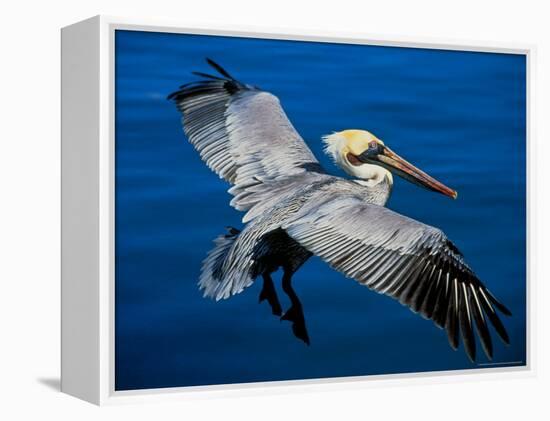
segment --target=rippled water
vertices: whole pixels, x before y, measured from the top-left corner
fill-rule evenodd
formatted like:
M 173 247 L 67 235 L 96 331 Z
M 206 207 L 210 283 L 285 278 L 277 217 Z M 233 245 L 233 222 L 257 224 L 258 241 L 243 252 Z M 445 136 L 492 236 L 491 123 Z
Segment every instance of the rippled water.
M 335 174 L 343 175 L 322 152 L 321 135 L 347 128 L 364 128 L 376 134 L 392 149 L 460 193 L 456 202 L 397 179 L 389 208 L 443 229 L 461 250 L 478 275 L 511 310 L 514 316 L 504 320 L 512 341 L 508 348 L 495 338 L 495 363 L 525 364 L 526 216 L 526 138 L 525 57 L 517 55 L 457 52 L 449 51 L 116 31 L 116 390 L 473 368 L 481 366 L 470 363 L 462 349 L 455 352 L 448 346 L 446 333 L 389 298 L 374 293 L 334 271 L 317 258 L 311 258 L 295 277 L 294 286 L 302 301 L 311 340 L 309 348 L 292 336 L 289 324 L 272 316 L 266 303 L 258 304 L 260 282 L 229 300 L 217 303 L 202 297 L 196 286 L 201 264 L 213 241 L 229 225 L 240 227 L 240 214 L 229 206 L 228 186 L 203 164 L 182 133 L 179 114 L 165 96 L 182 84 L 196 79 L 190 71 L 209 71 L 203 57 L 215 59 L 241 80 L 277 94 L 291 120 L 326 169 Z M 480 351 L 479 363 L 486 362 Z

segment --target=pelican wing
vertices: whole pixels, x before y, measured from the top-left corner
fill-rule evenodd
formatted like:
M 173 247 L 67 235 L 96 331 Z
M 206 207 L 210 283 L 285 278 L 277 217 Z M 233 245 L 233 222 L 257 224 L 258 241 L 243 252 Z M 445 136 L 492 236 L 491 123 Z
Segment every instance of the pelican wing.
M 231 204 L 239 210 L 247 210 L 251 205 L 241 205 L 241 200 L 248 196 L 247 189 L 259 182 L 298 174 L 310 170 L 321 172 L 321 166 L 311 151 L 289 121 L 277 97 L 256 87 L 241 83 L 235 79 L 217 64 L 208 59 L 209 64 L 217 70 L 221 76 L 214 76 L 201 73 L 195 73 L 207 79 L 183 85 L 180 89 L 169 96 L 176 104 L 182 115 L 182 122 L 185 134 L 207 165 L 223 179 L 234 185 L 230 191 L 235 197 Z
M 355 196 L 335 193 L 329 200 L 306 207 L 283 227 L 290 236 L 311 252 L 319 256 L 337 270 L 375 291 L 390 296 L 447 331 L 450 344 L 455 350 L 458 346 L 460 331 L 467 355 L 473 362 L 476 353 L 474 325 L 486 355 L 492 358 L 492 344 L 487 321 L 489 320 L 505 343 L 510 342 L 507 333 L 497 314 L 496 308 L 508 316 L 510 313 L 488 290 L 466 264 L 460 251 L 450 242 L 442 231 L 398 214 L 386 208 L 366 203 Z

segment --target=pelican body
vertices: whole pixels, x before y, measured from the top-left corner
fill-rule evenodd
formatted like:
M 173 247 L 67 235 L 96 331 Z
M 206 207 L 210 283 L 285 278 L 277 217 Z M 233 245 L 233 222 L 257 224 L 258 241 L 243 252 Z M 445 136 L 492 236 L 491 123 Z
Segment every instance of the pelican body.
M 182 114 L 184 132 L 205 163 L 223 179 L 230 183 L 231 205 L 244 213 L 244 229 L 229 228 L 227 233 L 218 237 L 203 263 L 199 286 L 208 298 L 225 299 L 241 292 L 260 276 L 264 279 L 259 301 L 267 300 L 274 314 L 292 322 L 293 333 L 309 345 L 309 340 L 301 303 L 292 287 L 292 276 L 314 254 L 336 270 L 377 292 L 393 298 L 446 330 L 451 348 L 457 349 L 461 335 L 466 353 L 473 362 L 476 357 L 475 331 L 487 357 L 492 358 L 493 348 L 489 327 L 490 323 L 504 342 L 509 344 L 509 338 L 496 310 L 510 316 L 509 310 L 494 297 L 465 262 L 461 253 L 442 231 L 401 215 L 384 207 L 392 191 L 394 174 L 420 186 L 456 199 L 457 193 L 414 166 L 391 150 L 384 142 L 366 130 L 344 130 L 323 137 L 326 153 L 353 179 L 347 179 L 327 174 L 286 116 L 277 97 L 256 87 L 238 81 L 216 63 L 207 60 L 220 76 L 195 72 L 202 80 L 184 85 L 170 96 Z M 278 269 L 283 269 L 282 288 L 291 300 L 291 307 L 283 314 L 271 276 Z

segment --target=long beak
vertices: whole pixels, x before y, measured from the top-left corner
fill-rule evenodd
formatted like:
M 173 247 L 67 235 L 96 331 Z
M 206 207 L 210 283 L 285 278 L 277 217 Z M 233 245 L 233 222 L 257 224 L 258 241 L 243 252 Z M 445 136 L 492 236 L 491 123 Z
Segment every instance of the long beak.
M 388 147 L 384 147 L 383 152 L 378 154 L 375 159 L 378 159 L 380 165 L 413 183 L 421 186 L 430 190 L 438 192 L 454 199 L 456 199 L 458 195 L 456 191 L 444 185 L 416 167 L 392 151 Z

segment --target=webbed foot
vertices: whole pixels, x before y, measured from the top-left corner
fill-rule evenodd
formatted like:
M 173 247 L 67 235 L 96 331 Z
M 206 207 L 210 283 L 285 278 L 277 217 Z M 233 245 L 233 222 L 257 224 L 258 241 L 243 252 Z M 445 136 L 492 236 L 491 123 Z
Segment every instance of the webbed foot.
M 269 274 L 263 274 L 263 287 L 260 293 L 259 298 L 259 302 L 264 302 L 262 301 L 267 300 L 271 308 L 272 314 L 280 317 L 282 313 L 282 309 L 271 278 Z

